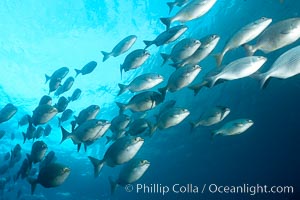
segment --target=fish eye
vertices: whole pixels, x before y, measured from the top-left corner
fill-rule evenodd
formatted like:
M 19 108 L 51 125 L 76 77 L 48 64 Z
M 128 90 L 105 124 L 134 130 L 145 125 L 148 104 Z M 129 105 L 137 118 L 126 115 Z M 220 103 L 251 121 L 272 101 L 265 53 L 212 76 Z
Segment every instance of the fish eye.
M 265 17 L 260 18 L 263 20 L 264 20 L 268 19 Z

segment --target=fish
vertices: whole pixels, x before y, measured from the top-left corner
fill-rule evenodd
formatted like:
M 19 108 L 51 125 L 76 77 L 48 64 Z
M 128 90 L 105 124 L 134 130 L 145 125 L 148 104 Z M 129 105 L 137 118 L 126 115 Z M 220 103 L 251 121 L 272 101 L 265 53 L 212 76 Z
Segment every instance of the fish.
M 85 149 L 86 151 L 86 146 L 88 142 L 93 142 L 104 135 L 109 128 L 111 124 L 108 120 L 91 119 L 86 121 L 80 125 L 70 133 L 65 129 L 61 126 L 62 135 L 62 139 L 60 143 L 61 143 L 66 140 L 66 139 L 71 138 L 74 144 L 78 146 L 77 150 L 79 151 L 82 143 L 85 145 Z
M 44 167 L 45 167 L 51 163 L 54 163 L 55 162 L 57 158 L 56 159 L 55 153 L 54 151 L 50 151 L 40 163 L 39 168 L 40 169 Z
M 207 81 L 209 81 L 210 85 L 212 88 L 219 79 L 230 80 L 234 80 L 246 77 L 251 75 L 261 68 L 263 65 L 267 60 L 267 58 L 262 56 L 248 56 L 236 60 L 230 63 L 223 68 L 222 69 L 219 73 L 213 76 L 207 78 Z
M 161 130 L 169 128 L 177 125 L 183 121 L 188 115 L 189 117 L 190 112 L 188 109 L 179 107 L 175 107 L 168 109 L 168 110 L 160 115 L 157 120 L 156 124 L 152 125 L 151 123 L 150 128 L 150 136 L 154 135 L 153 134 L 156 130 L 158 128 Z
M 111 136 L 106 136 L 106 140 L 107 138 L 106 144 L 111 143 L 109 142 L 114 142 L 118 139 L 125 136 L 126 134 L 126 130 L 121 130 L 117 132 L 113 132 Z
M 114 142 L 106 151 L 103 159 L 99 160 L 93 157 L 89 156 L 88 157 L 94 167 L 94 175 L 96 178 L 99 174 L 104 165 L 107 165 L 111 167 L 115 167 L 115 166 L 123 164 L 129 161 L 135 156 L 142 146 L 144 142 L 144 139 L 140 137 L 133 137 L 127 136 L 119 139 Z
M 58 79 L 51 79 L 49 83 L 49 94 L 52 92 L 56 91 L 61 85 L 62 78 L 61 80 L 61 78 L 56 78 Z
M 44 131 L 44 136 L 46 137 L 50 135 L 52 129 L 50 125 L 48 124 L 47 124 Z
M 186 4 L 189 0 L 176 0 L 173 2 L 167 2 L 167 4 L 169 8 L 169 15 L 175 6 L 181 7 Z
M 26 154 L 29 162 L 30 170 L 31 168 L 32 163 L 34 163 L 34 164 L 42 161 L 44 158 L 48 149 L 48 147 L 46 143 L 42 141 L 37 141 L 33 143 L 31 151 L 31 154 Z
M 62 67 L 60 68 L 53 72 L 54 73 L 50 76 L 49 77 L 46 73 L 45 76 L 46 80 L 45 85 L 49 80 L 54 79 L 52 80 L 60 79 L 62 80 L 69 72 L 69 68 L 67 67 Z
M 51 106 L 52 104 L 52 98 L 50 96 L 46 95 L 45 95 L 43 96 L 42 96 L 40 100 L 38 105 L 40 105 L 47 104 Z
M 11 151 L 11 158 L 9 164 L 10 168 L 13 168 L 15 164 L 19 162 L 20 161 L 22 156 L 21 153 L 22 147 L 18 144 L 17 143 Z
M 82 91 L 78 88 L 74 90 L 71 96 L 72 97 L 68 97 L 68 101 L 71 102 L 77 100 L 78 100 L 81 95 Z
M 130 35 L 120 41 L 112 50 L 113 51 L 109 52 L 101 51 L 104 57 L 103 58 L 103 62 L 107 60 L 110 56 L 116 57 L 128 51 L 133 45 L 137 39 L 137 36 L 135 35 Z
M 160 117 L 159 116 L 171 108 L 175 106 L 176 102 L 175 100 L 170 100 L 168 101 L 167 101 L 160 105 L 160 108 L 157 115 L 155 115 L 156 119 Z
M 131 184 L 135 182 L 141 178 L 148 169 L 150 165 L 150 163 L 148 160 L 138 159 L 134 159 L 129 162 L 125 164 L 125 165 L 121 170 L 118 176 L 117 180 L 113 180 L 112 177 L 109 177 L 109 181 L 111 186 L 111 193 L 112 195 L 115 191 L 117 185 L 126 186 L 127 184 Z
M 124 131 L 126 129 L 129 124 L 131 120 L 131 118 L 127 115 L 123 114 L 119 114 L 121 115 L 116 116 L 111 122 L 110 130 L 114 133 L 119 133 L 117 132 Z
M 73 84 L 75 80 L 73 77 L 68 77 L 64 83 L 56 90 L 55 95 L 58 96 L 59 96 L 64 93 L 68 91 L 69 91 Z
M 34 133 L 34 137 L 35 139 L 39 139 L 40 137 L 44 135 L 44 128 L 40 126 L 39 126 Z
M 66 97 L 62 96 L 61 96 L 58 101 L 54 106 L 57 110 L 58 113 L 64 112 L 67 107 L 69 103 L 68 99 Z
M 158 105 L 163 102 L 164 99 L 162 95 L 157 92 L 151 91 L 147 91 L 140 93 L 132 97 L 127 104 L 116 102 L 117 105 L 120 109 L 119 113 L 121 114 L 125 111 L 123 110 L 129 109 L 133 112 L 142 112 L 153 109 L 154 108 Z
M 4 130 L 0 130 L 0 138 L 1 140 L 4 136 L 6 132 Z
M 72 117 L 73 113 L 74 113 L 73 110 L 69 109 L 67 109 L 62 113 L 61 117 L 58 118 L 59 124 L 58 125 L 60 128 L 61 124 L 62 123 L 68 120 Z
M 230 112 L 230 110 L 228 107 L 220 106 L 215 106 L 211 108 L 206 110 L 200 117 L 199 119 L 190 122 L 192 130 L 199 126 L 211 126 L 221 122 L 225 117 L 227 117 Z
M 294 76 L 299 74 L 300 72 L 300 45 L 299 45 L 295 47 L 291 49 L 290 49 L 278 57 L 272 65 L 269 70 L 263 73 L 259 74 L 259 73 L 254 75 L 254 77 L 260 80 L 260 87 L 265 89 L 272 77 L 273 78 L 286 79 Z
M 222 127 L 216 130 L 213 130 L 211 134 L 212 136 L 213 137 L 217 135 L 225 136 L 229 136 L 241 134 L 242 133 L 249 129 L 254 123 L 252 120 L 248 119 L 237 119 L 228 122 L 221 126 Z
M 175 63 L 179 62 L 189 57 L 200 47 L 201 43 L 199 40 L 192 38 L 185 38 L 180 41 L 173 47 L 170 56 L 169 54 L 161 53 L 162 59 L 163 57 L 163 61 L 162 65 L 163 65 L 170 59 Z
M 37 179 L 33 178 L 29 178 L 28 181 L 31 185 L 31 194 L 33 194 L 35 190 L 37 184 L 41 184 L 43 187 L 47 188 L 51 188 L 59 186 L 64 183 L 69 176 L 71 171 L 70 168 L 65 165 L 57 163 L 50 163 L 50 164 L 40 170 L 38 175 Z
M 144 64 L 146 61 L 150 56 L 150 52 L 144 49 L 136 49 L 127 55 L 123 63 L 123 64 L 120 65 L 120 69 L 121 77 L 122 79 L 122 71 L 124 70 L 126 72 L 130 70 L 136 69 L 137 68 Z
M 251 41 L 261 34 L 270 24 L 272 21 L 272 19 L 264 17 L 261 18 L 244 26 L 231 37 L 227 42 L 221 53 L 215 55 L 215 56 L 217 62 L 217 66 L 221 66 L 224 55 L 230 50 L 234 49 L 238 47 Z
M 247 53 L 247 55 L 252 55 L 258 50 L 260 50 L 267 54 L 274 51 L 284 47 L 295 42 L 296 41 L 300 38 L 300 18 L 290 18 L 278 22 L 268 27 L 258 38 L 255 44 L 251 45 L 245 44 L 244 47 Z
M 29 122 L 30 117 L 31 119 L 30 115 L 26 114 L 18 121 L 18 127 L 27 125 Z
M 6 104 L 0 111 L 0 124 L 9 120 L 17 113 L 18 109 L 17 107 L 10 103 Z
M 156 86 L 162 82 L 163 82 L 164 78 L 160 75 L 156 73 L 145 73 L 147 74 L 143 74 L 137 77 L 133 80 L 127 85 L 122 84 L 118 84 L 120 90 L 118 94 L 118 96 L 122 94 L 126 91 L 128 90 L 133 93 L 135 92 L 139 92 L 143 91 L 148 90 Z
M 215 35 L 210 35 L 204 38 L 200 39 L 200 43 L 201 43 L 200 47 L 190 56 L 178 62 L 169 65 L 176 67 L 176 68 L 181 67 L 187 65 L 196 65 L 198 64 L 210 54 L 214 49 L 218 43 L 220 39 L 220 37 L 219 36 L 214 34 Z
M 97 115 L 100 111 L 100 107 L 97 105 L 91 105 L 81 111 L 80 112 L 78 116 L 74 116 L 75 120 L 76 121 L 71 122 L 72 125 L 72 129 L 74 129 L 76 125 L 76 124 L 80 125 L 86 121 L 91 119 L 95 119 Z
M 32 119 L 32 123 L 36 126 L 42 124 L 44 124 L 51 120 L 58 112 L 58 109 L 52 106 L 47 104 L 42 104 L 44 105 L 39 105 L 33 112 Z
M 28 140 L 35 139 L 35 135 L 36 127 L 34 127 L 31 121 L 30 121 L 27 128 L 26 133 L 22 132 L 23 138 L 24 138 L 23 143 L 23 144 L 26 142 L 26 138 Z
M 168 30 L 171 24 L 172 23 L 178 21 L 182 23 L 186 22 L 199 18 L 208 12 L 213 6 L 216 2 L 216 0 L 193 0 L 188 3 L 175 14 L 174 16 L 166 18 L 160 18 L 161 22 L 165 25 Z
M 128 131 L 127 130 L 126 135 L 136 136 L 145 133 L 146 130 L 149 130 L 150 126 L 150 124 L 148 120 L 144 118 L 140 118 L 135 120 L 131 123 L 130 123 Z
M 192 65 L 186 65 L 186 66 L 179 68 L 171 74 L 168 80 L 168 82 L 166 86 L 158 89 L 164 98 L 165 96 L 167 91 L 169 91 L 173 93 L 187 86 L 194 81 L 194 80 L 200 72 L 201 71 L 201 67 L 198 65 L 190 66 Z
M 85 65 L 81 70 L 77 69 L 75 69 L 76 73 L 76 74 L 75 78 L 76 77 L 80 74 L 84 75 L 91 74 L 89 73 L 93 72 L 97 65 L 97 62 L 95 61 L 91 61 Z
M 185 25 L 178 25 L 173 27 L 161 33 L 153 40 L 152 41 L 146 40 L 143 41 L 146 46 L 145 49 L 146 49 L 152 45 L 154 44 L 155 45 L 158 47 L 163 45 L 168 44 L 175 41 L 188 30 L 188 27 Z
M 23 179 L 27 177 L 28 177 L 28 176 L 30 172 L 30 164 L 27 158 L 26 157 L 23 161 L 21 166 L 16 175 L 15 181 L 19 179 L 20 175 L 22 180 Z

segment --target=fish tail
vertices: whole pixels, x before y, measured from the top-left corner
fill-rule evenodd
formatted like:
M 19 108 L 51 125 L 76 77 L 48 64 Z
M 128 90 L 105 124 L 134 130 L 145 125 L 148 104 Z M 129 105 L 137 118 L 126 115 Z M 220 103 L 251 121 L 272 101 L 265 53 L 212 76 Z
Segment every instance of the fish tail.
M 45 73 L 45 77 L 46 79 L 45 84 L 52 78 L 46 74 Z
M 163 59 L 163 62 L 161 66 L 162 66 L 170 59 L 170 55 L 164 53 L 160 53 Z
M 263 89 L 265 89 L 268 85 L 270 81 L 271 80 L 269 76 L 263 73 L 262 74 L 256 73 L 255 73 L 251 75 L 251 77 L 256 79 L 258 80 L 260 84 L 260 88 Z
M 62 118 L 58 117 L 58 127 L 60 127 L 62 122 L 61 123 L 61 119 Z
M 93 157 L 89 156 L 88 157 L 92 163 L 94 168 L 94 177 L 100 176 L 99 175 L 101 170 L 104 164 L 104 161 L 103 160 L 99 160 Z
M 106 145 L 110 142 L 112 141 L 112 137 L 108 136 L 106 136 L 107 141 L 106 141 L 105 145 Z
M 192 86 L 188 86 L 188 88 L 194 91 L 194 96 L 196 96 L 203 87 L 201 84 L 201 86 L 193 85 Z
M 222 63 L 224 55 L 223 51 L 222 53 L 220 53 L 213 55 L 216 60 L 217 66 L 218 67 L 220 67 Z
M 167 2 L 167 4 L 169 8 L 169 14 L 170 14 L 176 4 L 176 2 Z
M 214 86 L 218 79 L 218 77 L 217 76 L 213 76 L 208 78 L 207 77 L 208 83 L 208 84 L 210 88 Z
M 115 191 L 118 184 L 117 185 L 117 181 L 114 181 L 112 177 L 110 175 L 108 179 L 109 179 L 109 181 L 111 188 L 111 195 L 113 195 Z
M 75 69 L 76 74 L 75 77 L 77 77 L 81 72 L 81 70 L 77 69 Z
M 128 89 L 128 85 L 120 84 L 118 84 L 118 85 L 120 89 L 120 90 L 117 96 L 118 96 L 122 94 Z
M 149 137 L 151 137 L 157 129 L 157 125 L 152 125 L 154 124 L 149 123 L 149 129 L 150 127 L 149 132 Z
M 128 105 L 118 102 L 116 102 L 117 106 L 120 108 L 119 113 L 122 114 L 126 108 L 127 106 Z
M 215 136 L 219 134 L 218 131 L 219 130 L 212 130 L 210 136 L 210 141 L 213 142 L 214 140 Z
M 121 79 L 122 81 L 122 76 L 123 66 L 121 63 L 120 67 L 120 71 Z
M 193 131 L 197 126 L 195 122 L 190 121 L 189 123 L 190 125 L 190 132 L 194 132 Z
M 103 58 L 103 62 L 107 60 L 111 55 L 112 54 L 104 51 L 101 51 L 101 53 L 102 53 L 104 57 Z
M 146 46 L 144 49 L 146 49 L 153 44 L 153 41 L 151 41 L 143 40 L 143 41 Z
M 31 195 L 33 195 L 36 188 L 37 183 L 38 183 L 37 179 L 31 178 L 33 177 L 28 177 L 27 180 L 31 186 Z
M 165 25 L 167 30 L 169 29 L 171 22 L 171 18 L 160 18 L 161 22 Z
M 22 134 L 24 139 L 23 142 L 24 145 L 26 141 L 26 135 L 23 131 Z
M 60 143 L 60 144 L 64 142 L 62 141 L 64 141 L 69 138 L 71 134 L 61 126 L 62 135 L 62 139 Z
M 166 86 L 162 88 L 158 88 L 158 90 L 162 95 L 163 99 L 165 99 L 166 94 L 168 87 Z
M 245 45 L 242 45 L 246 51 L 247 56 L 251 56 L 255 53 L 256 49 L 254 46 L 247 44 L 243 44 Z

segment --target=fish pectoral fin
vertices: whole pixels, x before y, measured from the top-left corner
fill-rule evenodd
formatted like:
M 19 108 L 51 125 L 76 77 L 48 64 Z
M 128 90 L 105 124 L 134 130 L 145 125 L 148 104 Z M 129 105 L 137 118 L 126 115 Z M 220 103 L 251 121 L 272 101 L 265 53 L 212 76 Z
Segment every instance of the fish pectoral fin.
M 243 125 L 242 123 L 235 123 L 235 126 L 240 127 L 244 126 Z

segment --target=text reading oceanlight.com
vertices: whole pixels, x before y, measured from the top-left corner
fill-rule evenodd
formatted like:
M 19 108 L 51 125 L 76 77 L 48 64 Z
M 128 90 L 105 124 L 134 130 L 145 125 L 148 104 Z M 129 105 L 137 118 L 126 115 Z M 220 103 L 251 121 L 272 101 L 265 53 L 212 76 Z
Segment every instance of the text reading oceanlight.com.
M 251 185 L 247 184 L 226 186 L 225 185 L 209 184 L 203 184 L 202 186 L 191 184 L 184 184 L 186 185 L 180 184 L 169 185 L 157 184 L 139 184 L 133 185 L 129 184 L 124 187 L 127 192 L 133 192 L 147 194 L 160 194 L 164 195 L 169 193 L 188 194 L 199 194 L 210 193 L 215 194 L 213 193 L 224 194 L 248 194 L 252 196 L 258 194 L 291 194 L 295 191 L 293 186 L 272 186 L 256 184 L 257 185 Z

